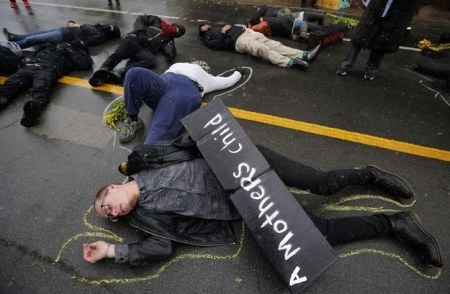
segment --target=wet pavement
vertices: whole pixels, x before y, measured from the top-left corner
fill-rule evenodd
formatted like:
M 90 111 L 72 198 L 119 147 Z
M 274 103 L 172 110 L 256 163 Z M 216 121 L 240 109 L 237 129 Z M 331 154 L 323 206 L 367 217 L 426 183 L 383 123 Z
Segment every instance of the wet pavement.
M 122 1 L 121 9 L 107 7 L 107 1 L 77 1 L 61 0 L 56 3 L 32 1 L 32 9 L 26 10 L 19 1 L 20 10 L 14 11 L 8 7 L 8 1 L 0 1 L 0 24 L 14 32 L 61 27 L 70 19 L 83 23 L 117 23 L 125 33 L 131 30 L 135 17 L 141 13 L 157 14 L 170 22 L 179 22 L 187 27 L 186 35 L 176 42 L 178 53 L 176 61 L 206 60 L 216 75 L 238 66 L 246 66 L 248 80 L 231 92 L 210 93 L 204 97 L 206 102 L 218 97 L 236 111 L 239 121 L 254 143 L 264 145 L 303 163 L 325 170 L 356 167 L 375 164 L 403 177 L 415 188 L 415 201 L 400 203 L 375 190 L 349 188 L 334 196 L 322 197 L 295 191 L 299 201 L 323 216 L 330 217 L 413 210 L 420 216 L 423 224 L 440 242 L 445 265 L 442 271 L 423 265 L 413 251 L 392 239 L 384 238 L 335 247 L 339 260 L 303 293 L 449 293 L 450 203 L 450 100 L 448 93 L 437 94 L 427 77 L 417 75 L 409 69 L 417 63 L 445 69 L 450 68 L 450 56 L 434 59 L 421 55 L 413 45 L 425 35 L 433 40 L 443 31 L 450 32 L 450 24 L 445 20 L 414 19 L 413 29 L 403 49 L 386 56 L 374 81 L 367 81 L 362 78 L 368 53 L 363 51 L 349 76 L 340 77 L 335 74 L 350 45 L 347 41 L 322 50 L 307 72 L 284 69 L 251 57 L 231 52 L 216 52 L 201 46 L 197 36 L 198 21 L 208 20 L 216 24 L 244 23 L 256 7 L 252 5 L 232 5 L 193 1 Z M 119 144 L 113 131 L 102 124 L 102 113 L 109 103 L 120 95 L 121 88 L 106 87 L 102 90 L 94 90 L 85 83 L 93 71 L 73 72 L 58 85 L 39 126 L 27 130 L 19 124 L 23 105 L 30 97 L 30 91 L 21 96 L 0 114 L 0 184 L 0 293 L 289 293 L 247 230 L 237 225 L 238 245 L 209 248 L 179 246 L 173 259 L 142 268 L 131 268 L 104 261 L 93 265 L 83 261 L 81 244 L 99 239 L 114 243 L 135 241 L 137 237 L 125 223 L 113 224 L 96 217 L 90 209 L 96 190 L 108 182 L 120 182 L 124 179 L 117 171 L 117 164 L 125 159 L 131 148 L 143 141 L 143 132 L 129 144 Z M 116 40 L 91 49 L 95 70 L 114 49 Z M 161 73 L 170 65 L 159 55 L 156 71 Z M 305 44 L 282 40 L 286 44 L 304 49 Z M 148 118 L 151 112 L 144 108 L 140 117 Z M 338 202 L 343 196 L 346 202 Z

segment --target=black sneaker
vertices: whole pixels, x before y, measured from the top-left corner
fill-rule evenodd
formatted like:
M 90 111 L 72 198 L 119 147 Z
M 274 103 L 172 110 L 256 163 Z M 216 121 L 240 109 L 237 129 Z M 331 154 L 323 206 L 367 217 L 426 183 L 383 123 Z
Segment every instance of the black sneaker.
M 20 122 L 21 125 L 28 128 L 37 125 L 39 122 L 42 111 L 42 107 L 41 103 L 34 101 L 30 101 L 26 102 L 23 108 L 24 113 L 22 118 Z
M 364 75 L 364 79 L 371 81 L 374 80 L 375 76 L 375 73 L 372 71 L 367 71 Z
M 341 66 L 337 71 L 336 73 L 340 76 L 344 76 L 348 74 L 347 73 L 349 72 L 349 69 L 345 67 Z

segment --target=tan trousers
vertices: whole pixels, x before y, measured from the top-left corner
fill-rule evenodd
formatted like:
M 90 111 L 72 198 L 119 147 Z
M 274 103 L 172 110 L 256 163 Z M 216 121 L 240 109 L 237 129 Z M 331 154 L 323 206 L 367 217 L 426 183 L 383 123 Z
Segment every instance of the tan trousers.
M 247 53 L 255 57 L 261 58 L 268 61 L 273 64 L 283 67 L 286 67 L 291 57 L 292 58 L 297 58 L 302 59 L 304 51 L 285 46 L 279 42 L 267 38 L 261 33 L 246 29 L 246 31 L 239 36 L 236 41 L 235 47 L 237 52 L 242 53 Z

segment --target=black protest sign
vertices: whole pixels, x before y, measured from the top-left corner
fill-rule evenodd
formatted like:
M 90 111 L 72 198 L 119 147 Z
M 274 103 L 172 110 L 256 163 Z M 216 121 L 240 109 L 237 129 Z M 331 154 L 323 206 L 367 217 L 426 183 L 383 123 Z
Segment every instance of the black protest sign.
M 321 274 L 336 261 L 336 257 L 331 247 L 309 218 L 303 209 L 289 192 L 278 176 L 269 166 L 267 162 L 226 107 L 221 100 L 217 99 L 186 117 L 181 121 L 194 140 L 224 189 L 232 191 L 231 199 L 259 244 L 287 285 L 292 293 L 298 293 Z
M 261 174 L 269 169 L 269 165 L 254 144 L 246 144 L 250 141 L 242 128 L 226 107 L 221 103 L 210 103 L 207 107 L 203 107 L 201 113 L 185 117 L 182 121 L 191 136 L 196 142 L 199 149 L 218 179 L 224 189 L 232 191 L 240 187 L 240 179 L 229 176 L 235 171 L 236 166 L 240 163 L 245 161 L 252 162 L 254 171 L 248 175 L 249 180 L 254 177 Z

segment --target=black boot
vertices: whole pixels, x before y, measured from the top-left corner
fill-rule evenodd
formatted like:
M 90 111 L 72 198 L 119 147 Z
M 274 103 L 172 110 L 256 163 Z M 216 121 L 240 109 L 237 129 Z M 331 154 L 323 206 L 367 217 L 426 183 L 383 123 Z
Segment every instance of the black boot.
M 95 72 L 89 80 L 90 85 L 94 87 L 97 87 L 101 85 L 108 80 L 109 76 L 109 72 L 107 69 L 101 68 Z
M 37 125 L 40 119 L 43 107 L 42 104 L 36 101 L 31 100 L 27 102 L 26 102 L 23 108 L 24 113 L 22 118 L 20 122 L 21 125 L 28 128 Z
M 109 81 L 110 81 L 115 84 L 122 84 L 125 74 L 125 68 L 121 68 L 123 69 L 117 70 L 109 71 Z
M 414 192 L 407 182 L 398 176 L 391 174 L 376 167 L 372 165 L 365 168 L 373 174 L 374 178 L 371 182 L 374 186 L 383 191 L 387 193 L 398 197 L 402 199 L 410 199 L 414 196 Z
M 443 263 L 438 242 L 434 237 L 423 228 L 417 215 L 412 212 L 403 212 L 388 216 L 391 224 L 391 235 L 398 237 L 409 246 L 415 250 L 425 262 L 436 267 L 442 267 Z

